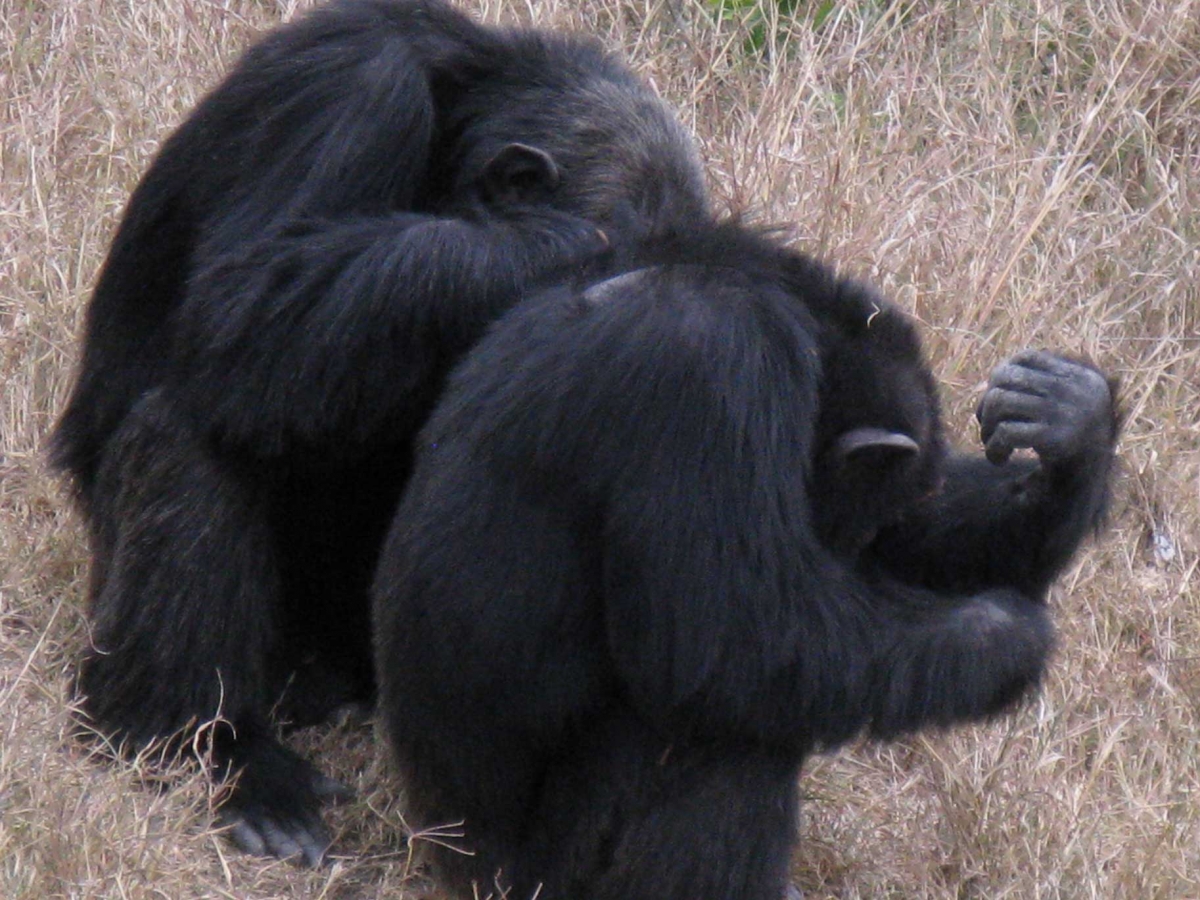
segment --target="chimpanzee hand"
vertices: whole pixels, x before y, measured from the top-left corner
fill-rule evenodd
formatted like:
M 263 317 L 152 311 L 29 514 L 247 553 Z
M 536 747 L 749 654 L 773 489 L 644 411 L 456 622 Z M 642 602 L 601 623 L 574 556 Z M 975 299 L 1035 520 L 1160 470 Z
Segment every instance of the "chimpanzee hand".
M 1116 433 L 1112 391 L 1106 378 L 1093 366 L 1045 351 L 1023 351 L 997 367 L 992 373 L 988 387 L 976 411 L 988 460 L 995 464 L 1005 463 L 1016 448 L 1029 448 L 1036 452 L 1044 465 L 1051 467 L 1070 465 L 1087 456 L 1110 449 Z
M 518 248 L 523 248 L 529 273 L 540 274 L 547 270 L 588 261 L 609 248 L 609 238 L 605 231 L 593 222 L 558 210 L 526 208 L 520 211 L 512 220 L 512 226 L 517 233 L 516 240 L 508 243 L 508 252 L 516 257 Z

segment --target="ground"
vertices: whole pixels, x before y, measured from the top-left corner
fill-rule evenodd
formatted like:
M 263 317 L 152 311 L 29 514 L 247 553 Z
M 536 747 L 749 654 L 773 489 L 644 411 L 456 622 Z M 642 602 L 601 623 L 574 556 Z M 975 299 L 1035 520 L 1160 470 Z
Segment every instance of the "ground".
M 1084 552 L 1053 595 L 1062 643 L 1042 696 L 1014 715 L 992 724 L 890 745 L 854 747 L 809 765 L 801 784 L 807 799 L 793 872 L 809 898 L 1200 898 L 1200 128 L 1200 2 L 1083 0 L 785 2 L 789 15 L 736 0 L 722 19 L 705 0 L 494 0 L 481 16 L 589 30 L 626 53 L 698 134 L 718 205 L 785 226 L 796 244 L 877 285 L 921 320 L 956 438 L 976 442 L 970 415 L 991 365 L 1026 345 L 1083 353 L 1120 376 L 1127 423 L 1110 529 Z M 122 206 L 157 145 L 255 33 L 296 12 L 297 3 L 262 0 L 0 0 L 0 483 L 0 895 L 7 898 L 420 897 L 428 890 L 403 839 L 403 802 L 369 722 L 313 731 L 296 739 L 321 766 L 356 787 L 359 799 L 334 811 L 338 860 L 317 873 L 234 854 L 212 831 L 210 791 L 193 775 L 171 790 L 159 766 L 104 764 L 68 738 L 67 686 L 72 661 L 87 638 L 81 611 L 88 556 L 79 523 L 44 463 L 44 439 L 69 387 L 83 308 Z

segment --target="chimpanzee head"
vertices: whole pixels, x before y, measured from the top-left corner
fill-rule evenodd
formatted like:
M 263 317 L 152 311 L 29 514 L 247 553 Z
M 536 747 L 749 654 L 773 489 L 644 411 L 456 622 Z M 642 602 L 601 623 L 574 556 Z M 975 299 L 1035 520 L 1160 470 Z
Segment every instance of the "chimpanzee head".
M 913 324 L 904 314 L 855 282 L 838 282 L 836 301 L 822 310 L 822 374 L 817 447 L 812 483 L 814 517 L 823 542 L 837 553 L 853 557 L 872 541 L 879 529 L 902 518 L 907 510 L 939 489 L 945 448 L 936 389 Z
M 504 65 L 488 71 L 485 57 L 480 71 L 453 84 L 455 102 L 442 105 L 454 112 L 443 127 L 454 149 L 445 162 L 455 198 L 476 198 L 493 209 L 527 204 L 546 205 L 588 219 L 615 237 L 635 239 L 710 217 L 702 169 L 691 138 L 666 104 L 620 62 L 589 39 L 576 36 L 514 32 L 509 35 L 522 52 L 506 54 Z

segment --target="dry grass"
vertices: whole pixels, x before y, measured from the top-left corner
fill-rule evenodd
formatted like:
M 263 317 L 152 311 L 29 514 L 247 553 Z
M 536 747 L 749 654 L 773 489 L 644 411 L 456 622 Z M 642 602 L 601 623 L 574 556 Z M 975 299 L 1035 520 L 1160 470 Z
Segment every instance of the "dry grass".
M 596 30 L 632 57 L 700 136 L 718 197 L 729 206 L 793 225 L 798 243 L 877 283 L 924 322 L 952 422 L 969 441 L 969 411 L 990 365 L 1024 345 L 1045 345 L 1086 353 L 1122 376 L 1128 423 L 1112 531 L 1069 572 L 1057 594 L 1063 646 L 1043 697 L 1001 723 L 818 760 L 803 781 L 809 798 L 794 875 L 811 897 L 1200 898 L 1200 545 L 1200 0 L 839 1 L 819 28 L 803 2 L 798 19 L 770 23 L 781 45 L 758 60 L 745 54 L 736 22 L 716 26 L 696 0 L 540 0 L 500 11 L 496 0 L 485 15 Z M 343 859 L 317 874 L 236 856 L 210 833 L 209 796 L 197 778 L 167 792 L 151 766 L 99 766 L 66 737 L 65 676 L 83 638 L 80 604 L 86 557 L 79 529 L 43 466 L 39 448 L 69 382 L 80 313 L 117 215 L 155 146 L 256 31 L 294 12 L 293 4 L 250 0 L 0 0 L 0 242 L 0 844 L 0 895 L 17 900 L 63 897 L 406 897 L 420 892 L 400 835 L 401 802 L 388 787 L 370 728 L 345 727 L 303 737 L 323 766 L 359 788 L 361 800 L 334 813 Z

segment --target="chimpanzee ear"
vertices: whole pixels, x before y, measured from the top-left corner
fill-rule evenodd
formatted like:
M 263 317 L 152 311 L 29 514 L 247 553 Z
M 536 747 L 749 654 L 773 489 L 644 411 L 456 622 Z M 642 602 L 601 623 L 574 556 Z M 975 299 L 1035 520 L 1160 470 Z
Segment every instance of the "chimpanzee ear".
M 838 458 L 846 462 L 869 457 L 879 457 L 896 460 L 913 456 L 920 452 L 920 446 L 913 438 L 906 434 L 873 427 L 861 427 L 847 431 L 839 436 L 835 443 L 835 452 Z
M 484 201 L 490 204 L 505 206 L 541 202 L 549 198 L 557 187 L 560 179 L 559 168 L 550 155 L 543 150 L 520 143 L 511 143 L 502 148 L 485 166 L 481 178 L 481 188 Z

